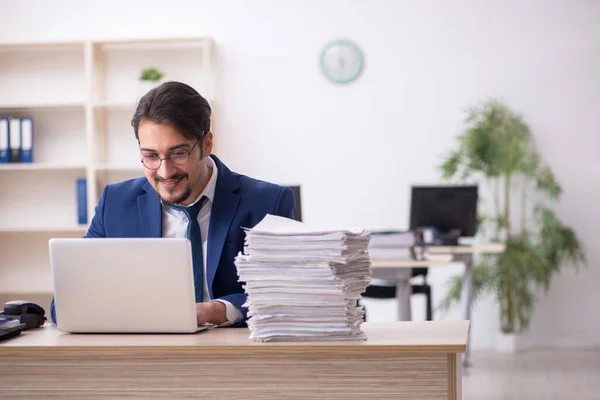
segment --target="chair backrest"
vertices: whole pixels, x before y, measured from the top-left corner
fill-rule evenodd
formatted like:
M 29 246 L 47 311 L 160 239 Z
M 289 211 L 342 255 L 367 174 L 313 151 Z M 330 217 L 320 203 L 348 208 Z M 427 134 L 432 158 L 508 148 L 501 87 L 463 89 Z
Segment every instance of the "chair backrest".
M 413 248 L 414 258 L 418 260 L 423 259 L 424 251 L 426 250 L 424 246 L 424 238 L 423 231 L 418 229 L 414 229 L 415 237 L 415 245 Z M 423 267 L 421 268 L 412 268 L 412 275 L 413 277 L 417 276 L 421 276 L 426 277 L 428 274 L 428 267 Z
M 292 191 L 294 195 L 295 199 L 295 203 L 294 214 L 293 216 L 296 221 L 302 222 L 302 211 L 301 192 L 299 184 L 298 186 L 288 186 Z
M 418 267 L 416 268 L 412 268 L 412 277 L 420 276 L 424 276 L 424 277 L 428 275 L 428 268 L 424 267 Z

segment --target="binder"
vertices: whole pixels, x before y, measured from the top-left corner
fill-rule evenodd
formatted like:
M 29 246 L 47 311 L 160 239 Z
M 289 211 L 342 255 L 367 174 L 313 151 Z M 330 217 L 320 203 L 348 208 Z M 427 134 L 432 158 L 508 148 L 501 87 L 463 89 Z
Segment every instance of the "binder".
M 8 163 L 10 159 L 9 138 L 9 122 L 8 118 L 0 117 L 0 163 Z
M 21 133 L 20 118 L 11 117 L 9 120 L 9 140 L 10 154 L 10 158 L 9 162 L 14 163 L 19 163 L 21 159 L 20 155 L 21 149 Z
M 22 163 L 32 163 L 33 159 L 33 119 L 29 117 L 21 118 L 21 152 L 20 154 Z
M 87 212 L 87 189 L 86 178 L 78 178 L 76 182 L 77 209 L 78 219 L 78 224 L 86 225 L 88 221 Z

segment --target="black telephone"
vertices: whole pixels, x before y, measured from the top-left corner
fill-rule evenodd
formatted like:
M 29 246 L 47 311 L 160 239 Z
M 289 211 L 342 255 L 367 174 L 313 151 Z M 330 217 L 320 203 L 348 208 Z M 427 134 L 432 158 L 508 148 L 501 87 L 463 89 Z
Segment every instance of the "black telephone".
M 18 320 L 21 324 L 25 324 L 24 330 L 37 328 L 43 325 L 46 320 L 45 311 L 42 307 L 34 303 L 23 300 L 17 300 L 5 303 L 4 307 L 4 311 L 0 313 L 0 317 L 5 318 L 9 318 L 14 320 Z
M 12 302 L 5 303 L 3 312 L 0 312 L 0 341 L 6 339 L 17 336 L 24 330 L 37 328 L 43 325 L 46 320 L 45 311 L 42 307 L 34 303 L 22 300 L 10 301 Z
M 0 316 L 0 341 L 19 335 L 26 325 L 21 323 L 17 320 L 6 317 Z

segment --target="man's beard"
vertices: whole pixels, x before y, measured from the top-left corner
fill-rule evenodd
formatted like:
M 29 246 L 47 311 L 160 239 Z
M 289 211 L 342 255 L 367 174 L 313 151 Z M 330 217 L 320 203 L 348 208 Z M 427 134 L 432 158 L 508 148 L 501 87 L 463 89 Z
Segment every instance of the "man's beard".
M 164 202 L 168 204 L 180 204 L 190 197 L 192 192 L 191 188 L 188 184 L 183 193 L 172 201 L 166 199 L 160 195 L 160 191 L 156 191 L 161 199 Z M 169 180 L 179 179 L 183 180 L 187 175 L 183 174 L 184 175 L 177 175 L 170 178 Z M 155 181 L 158 187 L 160 187 L 160 182 L 165 180 L 156 176 Z

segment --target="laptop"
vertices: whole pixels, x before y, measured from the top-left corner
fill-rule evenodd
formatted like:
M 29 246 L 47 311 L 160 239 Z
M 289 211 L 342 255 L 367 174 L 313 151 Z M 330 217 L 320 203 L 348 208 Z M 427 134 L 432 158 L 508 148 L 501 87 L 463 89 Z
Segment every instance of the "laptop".
M 192 333 L 207 329 L 207 326 L 198 326 L 196 318 L 191 245 L 187 238 L 52 238 L 48 242 L 58 330 L 72 333 Z

